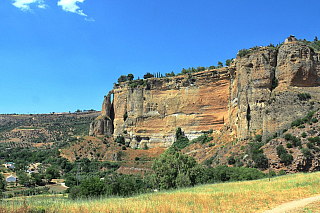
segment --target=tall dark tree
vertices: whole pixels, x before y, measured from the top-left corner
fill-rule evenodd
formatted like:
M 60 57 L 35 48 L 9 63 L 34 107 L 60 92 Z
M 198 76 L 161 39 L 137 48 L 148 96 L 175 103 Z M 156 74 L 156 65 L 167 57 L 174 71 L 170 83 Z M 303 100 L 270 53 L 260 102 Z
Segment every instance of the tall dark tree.
M 127 76 L 127 80 L 132 81 L 134 79 L 134 75 L 132 74 L 128 74 Z
M 154 76 L 154 75 L 148 72 L 143 76 L 145 78 L 143 79 L 153 78 Z
M 4 176 L 0 173 L 0 195 L 1 193 L 1 192 L 5 190 L 6 186 L 6 181 Z
M 127 81 L 127 77 L 128 76 L 122 75 L 118 78 L 118 83 L 119 83 Z

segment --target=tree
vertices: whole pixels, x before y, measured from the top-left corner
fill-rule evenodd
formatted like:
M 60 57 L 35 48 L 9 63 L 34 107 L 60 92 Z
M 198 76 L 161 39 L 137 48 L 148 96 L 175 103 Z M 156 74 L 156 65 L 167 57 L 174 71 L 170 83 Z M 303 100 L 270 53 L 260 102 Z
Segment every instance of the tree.
M 106 193 L 106 185 L 99 177 L 95 177 L 93 178 L 87 179 L 82 181 L 80 185 L 80 192 L 81 196 L 87 197 L 97 197 Z
M 143 76 L 144 79 L 153 78 L 154 76 L 154 75 L 148 72 Z
M 284 145 L 280 145 L 276 147 L 277 153 L 277 154 L 279 157 L 283 154 L 287 154 L 287 150 L 282 146 Z
M 226 66 L 230 66 L 231 60 L 233 59 L 227 59 L 225 63 Z
M 6 185 L 6 181 L 4 176 L 0 173 L 0 194 L 1 196 L 1 192 L 4 191 L 5 191 Z
M 218 61 L 218 65 L 217 68 L 222 68 L 223 67 L 223 63 L 220 61 Z
M 200 167 L 193 157 L 186 155 L 182 154 L 181 152 L 177 152 L 173 149 L 168 149 L 162 154 L 157 158 L 153 161 L 152 168 L 155 172 L 154 176 L 154 180 L 159 189 L 165 189 L 190 186 L 195 184 L 197 175 L 199 175 L 201 171 Z
M 30 187 L 31 185 L 30 179 L 28 175 L 22 170 L 21 170 L 17 172 L 17 176 L 19 180 L 19 183 L 26 187 Z
M 124 82 L 128 80 L 127 77 L 128 76 L 122 75 L 118 78 L 118 83 Z
M 264 169 L 268 167 L 268 158 L 263 153 L 259 153 L 257 154 L 252 156 L 252 158 L 255 163 L 255 164 L 258 168 L 262 168 Z
M 58 178 L 60 177 L 59 170 L 52 166 L 48 168 L 47 169 L 45 173 L 45 175 L 47 182 L 49 182 L 53 179 Z
M 39 173 L 31 173 L 31 177 L 30 181 L 32 185 L 34 185 L 43 186 L 44 184 L 44 182 L 43 182 Z
M 132 74 L 128 74 L 127 76 L 127 80 L 132 81 L 134 79 L 134 75 Z
M 235 160 L 233 155 L 227 158 L 227 160 L 228 164 L 231 165 L 235 164 L 236 162 L 236 160 Z
M 175 73 L 173 71 L 170 73 L 165 73 L 166 78 L 167 77 L 171 77 L 175 76 Z

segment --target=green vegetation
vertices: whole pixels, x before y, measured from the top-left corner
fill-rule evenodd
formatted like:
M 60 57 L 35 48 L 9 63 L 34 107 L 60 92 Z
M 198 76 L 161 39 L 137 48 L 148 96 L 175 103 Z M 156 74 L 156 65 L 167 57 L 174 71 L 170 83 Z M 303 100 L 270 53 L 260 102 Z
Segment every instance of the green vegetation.
M 319 52 L 320 50 L 320 42 L 317 37 L 316 35 L 314 41 L 308 41 L 305 39 L 302 40 L 301 38 L 299 41 L 305 44 L 309 47 L 310 47 L 311 50 Z
M 209 137 L 207 133 L 202 134 L 204 135 L 199 136 L 199 137 L 192 140 L 191 143 L 199 143 L 204 144 L 209 142 L 213 140 L 213 136 L 211 136 Z
M 175 148 L 180 150 L 188 146 L 189 144 L 189 139 L 185 136 L 183 131 L 182 131 L 181 127 L 178 127 L 176 131 L 176 141 L 173 143 L 172 148 Z
M 115 142 L 120 144 L 125 145 L 125 139 L 123 135 L 119 135 L 115 138 L 117 139 L 114 139 Z
M 259 135 L 255 135 L 255 139 L 249 143 L 249 150 L 248 154 L 250 154 L 253 161 L 254 161 L 255 165 L 253 165 L 254 167 L 259 168 L 265 169 L 268 165 L 268 160 L 266 156 L 266 155 L 263 154 L 263 149 L 260 148 L 266 143 L 263 143 L 262 140 L 262 136 L 258 134 Z M 249 164 L 248 166 L 250 166 Z
M 306 158 L 308 159 L 312 159 L 313 157 L 313 155 L 310 149 L 308 148 L 302 148 L 301 151 Z
M 285 165 L 289 165 L 293 160 L 293 156 L 290 154 L 288 154 L 286 149 L 281 145 L 280 145 L 276 147 L 277 153 L 277 154 L 280 158 L 282 163 L 283 162 Z
M 285 139 L 289 141 L 289 140 L 291 141 L 293 146 L 298 147 L 298 145 L 301 149 L 301 139 L 294 136 L 289 133 L 286 133 L 284 136 Z
M 299 126 L 303 125 L 303 124 L 308 122 L 311 121 L 311 120 L 313 116 L 316 111 L 315 110 L 310 112 L 305 117 L 301 119 L 297 119 L 291 123 L 291 127 Z
M 311 99 L 311 95 L 308 93 L 299 93 L 298 96 L 299 100 L 303 101 L 307 101 L 307 100 Z

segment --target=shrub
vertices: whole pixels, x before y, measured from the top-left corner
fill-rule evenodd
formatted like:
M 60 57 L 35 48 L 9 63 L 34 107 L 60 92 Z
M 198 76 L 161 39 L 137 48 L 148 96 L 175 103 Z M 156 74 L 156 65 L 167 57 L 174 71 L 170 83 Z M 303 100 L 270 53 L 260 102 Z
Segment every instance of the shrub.
M 297 146 L 301 147 L 301 139 L 294 136 L 292 138 L 292 144 L 297 147 Z
M 256 136 L 255 134 L 255 141 L 260 142 L 262 141 L 262 135 L 261 134 L 257 134 Z
M 252 158 L 255 163 L 255 165 L 258 167 L 256 168 L 260 168 L 264 169 L 268 167 L 268 160 L 266 156 L 262 153 L 261 153 L 254 155 Z
M 280 145 L 276 147 L 277 153 L 277 154 L 279 157 L 283 154 L 286 154 L 287 152 L 287 150 L 281 145 Z
M 144 79 L 153 78 L 154 76 L 154 75 L 148 72 L 143 76 Z
M 207 135 L 206 133 L 202 135 L 197 138 L 193 139 L 192 142 L 192 143 L 196 143 L 201 142 L 199 143 L 203 144 L 207 143 L 213 140 L 213 136 L 208 137 L 208 133 Z
M 181 150 L 182 149 L 183 149 L 189 145 L 189 139 L 186 137 L 182 135 L 180 136 L 179 137 L 175 142 L 174 142 L 172 146 L 177 148 Z
M 227 158 L 227 161 L 229 165 L 232 165 L 236 163 L 235 158 L 234 160 L 234 156 L 229 156 L 231 157 Z
M 141 159 L 139 157 L 135 157 L 135 161 L 139 161 Z
M 291 140 L 292 139 L 292 135 L 289 133 L 288 133 L 284 135 L 284 138 L 287 140 Z
M 312 120 L 310 120 L 314 123 L 317 123 L 318 121 L 318 119 L 316 118 L 312 118 Z
M 293 147 L 291 143 L 288 143 L 286 144 L 287 148 L 292 148 Z
M 122 150 L 126 150 L 126 146 L 122 146 Z M 99 154 L 99 153 L 98 152 L 98 154 Z
M 270 171 L 270 177 L 275 177 L 276 176 L 276 172 L 274 171 Z
M 128 117 L 127 111 L 125 111 L 125 114 L 124 112 L 123 117 L 123 118 L 125 122 Z
M 298 96 L 299 100 L 304 101 L 308 101 L 306 100 L 311 99 L 311 95 L 308 93 L 299 93 Z
M 278 174 L 278 176 L 286 175 L 286 172 L 284 170 L 280 170 Z
M 301 137 L 306 138 L 307 135 L 306 132 L 303 132 L 301 135 Z
M 284 153 L 280 155 L 280 158 L 282 162 L 286 165 L 289 165 L 293 160 L 293 156 L 290 154 Z
M 143 147 L 144 150 L 148 150 L 149 148 L 146 143 L 145 143 Z
M 250 51 L 250 50 L 244 48 L 244 49 L 239 50 L 237 55 L 241 57 L 243 57 L 251 52 Z
M 305 125 L 301 125 L 299 126 L 297 127 L 299 128 L 305 128 Z
M 208 146 L 211 147 L 215 146 L 215 144 L 213 143 L 209 143 Z
M 309 159 L 313 158 L 313 155 L 310 149 L 308 148 L 304 148 L 302 149 L 301 150 L 301 151 L 306 158 Z
M 266 143 L 267 143 L 273 139 L 273 138 L 274 137 L 270 136 L 266 139 Z
M 301 125 L 303 123 L 302 119 L 297 119 L 291 123 L 291 127 L 293 127 Z
M 124 145 L 125 145 L 125 137 L 124 139 L 123 135 L 118 135 L 114 141 L 117 143 Z

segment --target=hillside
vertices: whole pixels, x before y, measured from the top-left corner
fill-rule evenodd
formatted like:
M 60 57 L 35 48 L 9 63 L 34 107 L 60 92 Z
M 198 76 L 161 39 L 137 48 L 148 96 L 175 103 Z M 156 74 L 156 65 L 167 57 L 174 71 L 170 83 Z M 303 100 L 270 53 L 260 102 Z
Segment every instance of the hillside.
M 28 114 L 0 115 L 0 140 L 1 152 L 19 147 L 22 148 L 30 148 L 34 147 L 46 149 L 47 148 L 60 148 L 64 146 L 69 142 L 85 135 L 88 135 L 89 131 L 89 123 L 93 121 L 101 112 L 82 112 L 80 113 L 62 113 L 40 114 Z

